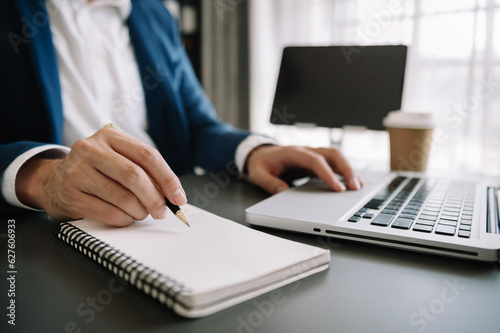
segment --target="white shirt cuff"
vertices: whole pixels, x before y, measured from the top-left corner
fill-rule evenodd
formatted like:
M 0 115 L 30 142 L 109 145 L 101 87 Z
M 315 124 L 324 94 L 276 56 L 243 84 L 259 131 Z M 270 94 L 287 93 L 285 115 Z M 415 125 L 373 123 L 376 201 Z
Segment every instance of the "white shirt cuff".
M 31 149 L 18 156 L 6 169 L 2 177 L 2 194 L 6 202 L 16 207 L 18 207 L 38 211 L 40 210 L 22 204 L 17 197 L 15 186 L 17 174 L 25 162 L 36 155 L 43 153 L 50 158 L 56 158 L 63 157 L 68 154 L 71 149 L 64 146 L 56 145 L 50 144 L 52 145 L 43 145 Z
M 239 173 L 242 175 L 245 164 L 247 158 L 250 152 L 257 147 L 261 145 L 268 144 L 278 144 L 276 140 L 272 138 L 260 135 L 251 134 L 244 140 L 239 144 L 236 151 L 235 162 L 237 166 Z

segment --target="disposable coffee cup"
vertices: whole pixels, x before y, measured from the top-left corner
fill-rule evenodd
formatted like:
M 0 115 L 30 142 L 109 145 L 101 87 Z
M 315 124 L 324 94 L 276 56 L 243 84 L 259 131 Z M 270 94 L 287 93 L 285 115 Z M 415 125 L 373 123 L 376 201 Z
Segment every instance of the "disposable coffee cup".
M 396 111 L 392 111 L 384 118 L 383 123 L 389 133 L 390 141 L 390 162 L 391 170 L 425 172 L 427 168 L 431 147 L 433 133 L 435 126 L 435 121 L 431 113 L 419 113 Z

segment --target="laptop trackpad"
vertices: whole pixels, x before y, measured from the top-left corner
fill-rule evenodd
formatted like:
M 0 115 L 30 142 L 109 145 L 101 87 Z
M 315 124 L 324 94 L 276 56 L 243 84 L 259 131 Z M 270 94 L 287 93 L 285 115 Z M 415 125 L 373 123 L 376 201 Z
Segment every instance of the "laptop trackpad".
M 360 190 L 356 191 L 335 192 L 328 188 L 324 182 L 318 179 L 313 179 L 303 185 L 281 193 L 271 197 L 254 206 L 247 209 L 247 213 L 291 220 L 296 220 L 306 222 L 324 223 L 330 225 L 336 222 L 344 215 L 355 207 L 361 206 L 372 197 L 376 190 L 388 181 L 389 174 L 380 172 L 365 172 L 360 173 L 365 186 Z

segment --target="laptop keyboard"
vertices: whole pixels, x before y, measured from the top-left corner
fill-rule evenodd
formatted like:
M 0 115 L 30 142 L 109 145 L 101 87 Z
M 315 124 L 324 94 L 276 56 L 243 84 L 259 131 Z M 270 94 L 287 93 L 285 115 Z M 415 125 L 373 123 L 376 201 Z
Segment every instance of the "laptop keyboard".
M 390 227 L 418 232 L 431 233 L 469 238 L 471 234 L 476 186 L 475 183 L 456 180 L 443 180 L 428 178 L 414 178 L 399 176 L 378 193 L 362 208 L 347 220 L 351 222 L 357 222 L 362 219 L 370 219 L 373 226 Z

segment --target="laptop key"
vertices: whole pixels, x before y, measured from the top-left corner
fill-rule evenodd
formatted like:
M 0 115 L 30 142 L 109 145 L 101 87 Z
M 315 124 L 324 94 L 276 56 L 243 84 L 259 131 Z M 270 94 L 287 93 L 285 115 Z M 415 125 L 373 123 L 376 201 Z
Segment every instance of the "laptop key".
M 395 216 L 391 214 L 387 214 L 381 213 L 370 223 L 374 225 L 384 226 L 388 226 L 394 218 Z
M 423 213 L 420 217 L 420 219 L 428 220 L 432 221 L 436 221 L 437 217 L 438 216 L 425 215 Z
M 463 230 L 459 230 L 458 235 L 460 237 L 466 238 L 470 238 L 470 231 Z
M 458 217 L 447 215 L 443 215 L 445 214 L 441 215 L 440 219 L 443 220 L 456 221 L 454 222 L 458 221 Z
M 347 220 L 350 222 L 357 222 L 362 218 L 359 216 L 354 215 L 352 216 Z
M 371 201 L 366 204 L 365 204 L 364 208 L 374 209 L 378 210 L 381 209 L 383 205 L 382 202 L 379 201 L 375 201 L 371 200 Z
M 455 226 L 457 225 L 457 222 L 456 221 L 444 220 L 440 219 L 442 220 L 439 220 L 438 224 L 442 225 L 446 225 Z
M 371 213 L 364 213 L 362 216 L 362 218 L 370 219 L 374 218 L 375 215 Z
M 414 220 L 416 218 L 417 214 L 407 214 L 403 213 L 398 216 L 401 218 Z
M 392 224 L 391 227 L 403 229 L 409 229 L 413 223 L 413 219 L 402 218 L 398 217 Z
M 415 225 L 412 230 L 417 231 L 424 232 L 428 232 L 428 233 L 432 232 L 433 226 L 426 225 L 420 224 L 415 224 Z
M 423 219 L 419 219 L 415 222 L 418 224 L 433 226 L 434 226 L 435 222 L 436 221 L 432 221 Z
M 439 224 L 436 228 L 435 232 L 436 234 L 447 235 L 453 236 L 455 233 L 455 229 L 457 229 L 453 226 Z
M 440 214 L 437 212 L 431 212 L 424 210 L 423 212 L 422 210 L 422 215 L 433 217 L 436 217 Z

